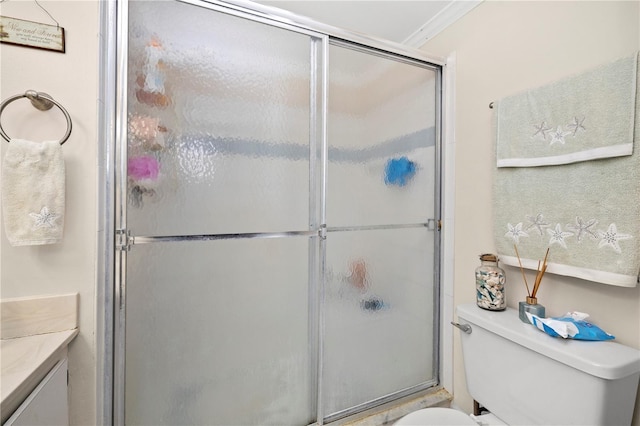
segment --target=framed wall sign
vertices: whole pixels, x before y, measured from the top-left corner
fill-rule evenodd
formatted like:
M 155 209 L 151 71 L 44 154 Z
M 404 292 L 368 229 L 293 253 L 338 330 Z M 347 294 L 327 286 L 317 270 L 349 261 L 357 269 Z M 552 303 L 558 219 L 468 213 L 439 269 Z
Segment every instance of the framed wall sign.
M 50 25 L 3 16 L 0 16 L 0 43 L 4 43 L 65 53 L 65 45 L 64 28 L 54 25 Z

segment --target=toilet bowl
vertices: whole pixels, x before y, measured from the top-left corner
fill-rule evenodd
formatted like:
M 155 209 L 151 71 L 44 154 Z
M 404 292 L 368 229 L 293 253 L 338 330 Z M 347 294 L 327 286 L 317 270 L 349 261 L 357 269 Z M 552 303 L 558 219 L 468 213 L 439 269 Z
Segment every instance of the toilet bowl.
M 424 426 L 428 425 L 449 426 L 476 426 L 480 425 L 487 426 L 494 426 L 507 425 L 492 414 L 486 414 L 478 416 L 471 416 L 455 409 L 449 408 L 433 407 L 435 408 L 428 408 L 415 411 L 403 417 L 396 422 L 393 426 Z
M 459 425 L 478 426 L 478 424 L 470 417 L 464 413 L 455 409 L 435 407 L 433 408 L 428 408 L 415 411 L 403 417 L 393 425 L 398 426 L 435 425 Z

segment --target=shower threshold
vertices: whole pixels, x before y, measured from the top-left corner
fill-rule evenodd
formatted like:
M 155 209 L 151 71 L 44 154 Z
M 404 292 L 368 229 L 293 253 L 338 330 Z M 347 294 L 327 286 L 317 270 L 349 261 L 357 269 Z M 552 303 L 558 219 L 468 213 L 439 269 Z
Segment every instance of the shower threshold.
M 407 396 L 350 416 L 325 424 L 332 426 L 381 426 L 390 425 L 402 417 L 414 411 L 425 408 L 434 407 L 442 407 L 449 408 L 453 397 L 448 391 L 441 387 L 434 387 Z

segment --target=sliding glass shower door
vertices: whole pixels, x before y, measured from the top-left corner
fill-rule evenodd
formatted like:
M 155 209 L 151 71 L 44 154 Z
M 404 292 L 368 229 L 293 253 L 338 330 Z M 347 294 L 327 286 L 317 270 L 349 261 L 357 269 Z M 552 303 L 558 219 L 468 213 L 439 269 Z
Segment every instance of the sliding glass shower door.
M 439 70 L 428 63 L 333 39 L 326 34 L 223 3 L 193 1 L 129 1 L 122 18 L 127 24 L 122 139 L 119 146 L 118 257 L 115 417 L 126 424 L 165 425 L 301 425 L 326 422 L 437 384 L 436 342 L 438 233 L 438 152 L 437 133 Z
M 333 42 L 329 49 L 327 215 L 326 263 L 324 339 L 324 410 L 327 415 L 346 412 L 351 408 L 436 379 L 434 314 L 436 295 L 435 252 L 437 240 L 433 219 L 436 215 L 436 72 L 418 63 L 361 49 L 348 44 Z
M 314 363 L 309 351 L 313 330 L 309 322 L 315 248 L 318 239 L 310 190 L 316 140 L 310 123 L 315 81 L 310 60 L 317 38 L 181 2 L 129 2 L 128 122 L 126 226 L 134 242 L 127 254 L 126 283 L 125 415 L 126 424 L 172 425 L 187 424 L 306 424 L 314 421 Z

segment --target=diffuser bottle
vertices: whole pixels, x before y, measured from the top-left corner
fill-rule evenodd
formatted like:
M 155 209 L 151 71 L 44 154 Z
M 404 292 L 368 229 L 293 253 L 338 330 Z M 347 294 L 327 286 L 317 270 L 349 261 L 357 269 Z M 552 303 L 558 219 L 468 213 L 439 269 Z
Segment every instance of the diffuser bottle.
M 525 301 L 519 302 L 519 316 L 520 320 L 526 323 L 531 323 L 527 317 L 526 312 L 528 312 L 541 318 L 545 318 L 545 307 L 539 304 L 536 297 L 527 296 Z
M 476 282 L 476 287 L 477 305 L 481 308 L 496 311 L 501 311 L 506 309 L 505 281 L 505 273 L 498 265 L 498 257 L 494 254 L 482 254 L 480 257 L 481 265 L 475 270 Z

